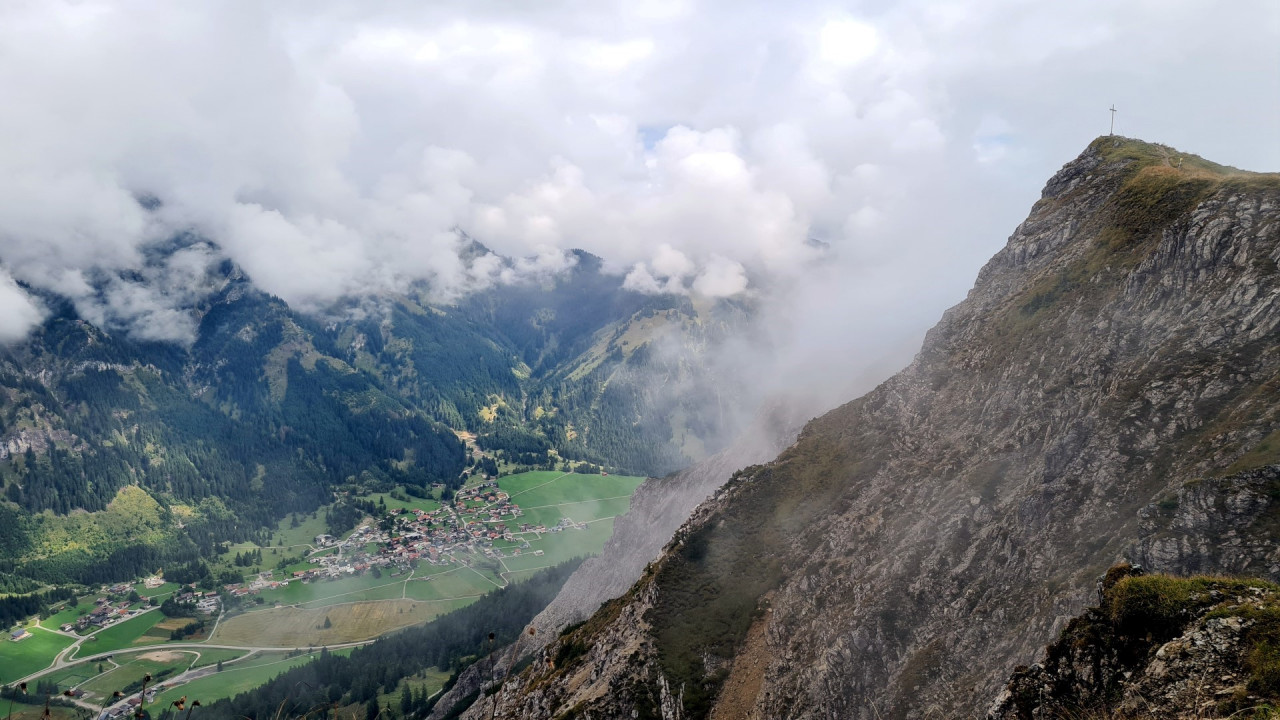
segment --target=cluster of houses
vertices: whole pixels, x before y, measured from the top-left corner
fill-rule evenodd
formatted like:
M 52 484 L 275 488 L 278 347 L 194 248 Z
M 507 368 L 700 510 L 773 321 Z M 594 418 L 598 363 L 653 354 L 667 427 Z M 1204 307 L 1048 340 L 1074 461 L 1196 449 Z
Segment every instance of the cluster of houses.
M 214 591 L 183 590 L 174 596 L 174 601 L 180 604 L 193 604 L 197 611 L 204 614 L 215 614 L 221 606 L 221 597 Z
M 337 552 L 310 557 L 309 562 L 316 567 L 293 571 L 291 579 L 303 582 L 361 574 L 373 568 L 390 568 L 393 576 L 407 571 L 416 561 L 446 566 L 456 563 L 456 553 L 469 551 L 491 557 L 504 557 L 504 550 L 493 547 L 500 540 L 519 546 L 507 550 L 516 557 L 531 547 L 527 537 L 571 529 L 585 529 L 586 525 L 566 518 L 549 530 L 545 525 L 521 523 L 517 531 L 510 526 L 512 521 L 523 516 L 523 511 L 494 480 L 475 487 L 459 490 L 451 501 L 434 510 L 396 508 L 388 511 L 395 519 L 394 530 L 388 532 L 373 524 L 364 525 L 340 542 L 329 535 L 315 536 L 316 547 L 336 547 Z M 532 550 L 533 555 L 543 555 L 543 550 Z M 379 548 L 373 552 L 366 551 L 371 545 Z
M 102 710 L 96 720 L 119 720 L 123 718 L 136 716 L 138 707 L 142 702 L 137 693 L 133 693 L 125 700 Z M 159 684 L 152 688 L 147 688 L 145 700 L 149 703 L 153 702 L 158 694 L 169 688 L 165 684 Z
M 583 530 L 587 529 L 586 523 L 579 523 L 566 516 L 561 519 L 558 524 L 550 529 L 551 533 L 561 532 L 567 529 L 574 529 Z
M 60 629 L 66 632 L 73 630 L 84 630 L 91 627 L 98 628 L 104 627 L 129 618 L 139 613 L 141 609 L 130 609 L 131 603 L 127 599 L 113 603 L 108 597 L 100 597 L 95 600 L 95 608 L 86 615 L 81 615 L 74 624 L 68 623 L 62 625 Z M 125 594 L 131 591 L 132 587 L 127 584 L 123 584 L 123 591 L 120 585 L 109 587 L 109 592 L 115 595 Z M 144 602 L 149 598 L 141 598 Z
M 237 583 L 224 585 L 223 589 L 228 594 L 235 597 L 244 597 L 250 595 L 255 595 L 262 591 L 284 587 L 289 584 L 289 580 L 275 580 L 273 570 L 267 570 L 260 573 L 247 583 Z M 209 593 L 204 600 L 208 600 L 210 595 L 217 600 L 217 595 Z M 199 603 L 196 608 L 199 609 Z
M 439 565 L 450 564 L 458 551 L 470 551 L 496 558 L 504 557 L 504 551 L 493 544 L 499 540 L 519 545 L 508 549 L 514 557 L 530 549 L 529 535 L 538 536 L 571 528 L 584 530 L 587 525 L 564 518 L 552 529 L 540 524 L 520 523 L 518 531 L 510 528 L 510 522 L 525 515 L 520 507 L 493 480 L 476 487 L 459 491 L 452 502 L 432 511 L 416 510 L 392 510 L 391 514 L 405 517 L 396 523 L 403 531 L 396 537 L 384 538 L 380 556 L 388 558 L 396 565 L 404 565 L 416 559 Z M 543 550 L 533 550 L 532 555 L 543 555 Z
M 507 521 L 523 516 L 523 511 L 512 501 L 507 493 L 497 488 L 496 482 L 491 481 L 478 486 L 458 491 L 452 502 L 432 511 L 416 510 L 391 510 L 392 514 L 403 518 L 396 523 L 403 529 L 399 536 L 387 538 L 380 554 L 398 565 L 405 565 L 416 559 L 439 565 L 449 565 L 455 552 L 467 550 L 482 553 L 490 557 L 501 556 L 500 552 L 492 547 L 495 541 L 520 542 L 523 548 L 529 548 L 529 543 L 518 536 L 524 533 L 546 532 L 546 527 L 524 524 L 517 533 L 508 528 Z

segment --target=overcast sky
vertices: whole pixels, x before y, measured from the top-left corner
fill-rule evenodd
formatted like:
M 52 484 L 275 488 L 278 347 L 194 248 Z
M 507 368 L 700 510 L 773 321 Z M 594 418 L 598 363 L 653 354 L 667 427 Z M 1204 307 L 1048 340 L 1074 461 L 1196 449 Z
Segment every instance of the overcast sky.
M 628 288 L 719 297 L 753 293 L 786 321 L 780 337 L 812 355 L 812 339 L 839 337 L 833 364 L 870 347 L 909 347 L 946 307 L 962 298 L 977 271 L 1025 215 L 1047 178 L 1108 128 L 1110 104 L 1117 106 L 1116 130 L 1248 169 L 1280 171 L 1280 2 L 1136 0 L 906 2 L 466 1 L 80 2 L 5 0 L 0 15 L 0 341 L 21 338 L 44 311 L 14 280 L 71 296 L 89 319 L 150 338 L 190 339 L 188 308 L 210 263 L 229 255 L 263 288 L 305 309 L 319 309 L 341 296 L 390 292 L 426 279 L 443 300 L 503 280 L 496 262 L 460 263 L 455 227 L 503 254 L 528 258 L 518 272 L 555 272 L 565 266 L 564 248 L 582 248 L 603 256 Z M 143 248 L 185 229 L 214 241 L 147 265 Z M 161 200 L 155 212 L 138 205 L 140 195 Z

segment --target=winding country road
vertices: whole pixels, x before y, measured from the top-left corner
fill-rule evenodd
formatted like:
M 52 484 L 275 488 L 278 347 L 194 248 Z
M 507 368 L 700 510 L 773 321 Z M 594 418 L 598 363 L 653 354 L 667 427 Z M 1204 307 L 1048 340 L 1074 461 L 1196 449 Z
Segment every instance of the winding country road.
M 70 660 L 65 659 L 66 654 L 80 644 L 70 646 L 61 653 L 51 665 L 35 673 L 19 679 L 17 682 L 30 682 L 44 675 L 75 664 L 100 660 L 116 655 L 129 653 L 154 651 L 216 649 L 241 650 L 252 652 L 287 652 L 302 649 L 296 646 L 283 647 L 212 644 L 195 642 L 189 643 L 171 642 L 162 644 L 132 647 L 98 653 Z M 358 647 L 375 642 L 377 638 L 322 646 L 331 650 Z M 308 647 L 318 649 L 318 645 Z

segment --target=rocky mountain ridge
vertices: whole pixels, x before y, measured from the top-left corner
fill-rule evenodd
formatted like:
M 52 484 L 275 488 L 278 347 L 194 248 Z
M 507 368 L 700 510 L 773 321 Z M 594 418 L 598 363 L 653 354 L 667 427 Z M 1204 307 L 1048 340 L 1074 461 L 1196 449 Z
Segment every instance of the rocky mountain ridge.
M 746 469 L 696 512 L 630 591 L 542 650 L 527 669 L 478 701 L 465 717 L 544 718 L 905 718 L 981 716 L 1015 665 L 1029 663 L 1093 594 L 1095 578 L 1129 552 L 1148 558 L 1153 570 L 1175 572 L 1228 560 L 1228 554 L 1208 549 L 1224 531 L 1183 487 L 1238 474 L 1277 463 L 1280 408 L 1280 176 L 1237 172 L 1166 147 L 1104 136 L 1052 178 L 1028 218 L 982 271 L 967 299 L 946 313 L 909 367 L 870 393 L 809 423 L 795 443 L 770 464 Z M 1270 574 L 1274 555 L 1262 545 L 1236 554 L 1238 570 Z M 1263 539 L 1273 514 L 1237 516 Z
M 1280 587 L 1264 581 L 1201 576 L 1185 578 L 1147 575 L 1140 566 L 1123 565 L 1112 567 L 1098 585 L 1098 603 L 1068 623 L 1057 640 L 1047 647 L 1044 662 L 1016 670 L 1007 689 L 998 696 L 987 715 L 988 720 L 1031 720 L 1064 717 L 1191 720 L 1228 717 L 1273 717 L 1280 699 L 1280 652 L 1275 644 L 1280 633 Z

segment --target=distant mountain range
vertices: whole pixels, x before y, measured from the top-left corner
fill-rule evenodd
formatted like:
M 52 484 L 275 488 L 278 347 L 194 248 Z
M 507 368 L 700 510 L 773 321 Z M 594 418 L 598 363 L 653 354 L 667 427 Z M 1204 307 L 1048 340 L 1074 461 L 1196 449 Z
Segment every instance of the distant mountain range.
M 50 315 L 26 340 L 0 349 L 0 527 L 0 572 L 21 572 L 46 579 L 96 579 L 195 555 L 215 542 L 250 535 L 291 511 L 309 511 L 332 500 L 332 489 L 345 484 L 455 484 L 468 461 L 458 430 L 476 434 L 479 445 L 525 465 L 584 462 L 638 474 L 663 475 L 720 448 L 735 429 L 729 425 L 740 397 L 724 377 L 709 377 L 702 357 L 750 316 L 751 307 L 727 301 L 696 305 L 686 297 L 645 295 L 622 289 L 620 277 L 602 272 L 600 258 L 578 251 L 572 269 L 540 280 L 498 285 L 447 305 L 429 302 L 427 288 L 393 297 L 360 298 L 320 316 L 303 313 L 256 288 L 235 266 L 224 262 L 208 280 L 213 290 L 189 313 L 197 328 L 191 345 L 144 340 L 88 322 L 65 297 L 41 295 Z M 137 527 L 119 528 L 113 503 L 130 505 Z M 153 252 L 177 252 L 193 240 L 180 239 Z M 131 485 L 146 492 L 121 495 Z

